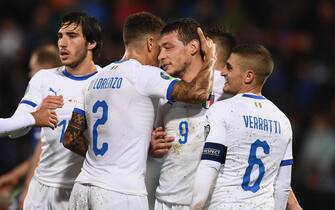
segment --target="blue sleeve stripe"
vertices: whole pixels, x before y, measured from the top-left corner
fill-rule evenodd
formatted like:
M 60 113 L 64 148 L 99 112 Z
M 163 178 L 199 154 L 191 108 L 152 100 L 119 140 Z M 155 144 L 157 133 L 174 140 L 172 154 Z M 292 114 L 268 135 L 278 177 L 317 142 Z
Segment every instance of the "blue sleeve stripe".
M 173 99 L 171 95 L 175 85 L 177 82 L 177 80 L 173 80 L 169 85 L 167 90 L 167 94 L 166 97 L 169 101 L 173 101 Z
M 282 160 L 280 164 L 280 166 L 286 166 L 294 164 L 293 163 L 293 159 L 290 159 L 286 160 Z
M 224 145 L 216 143 L 208 142 L 206 142 L 204 146 L 203 153 L 202 152 L 201 160 L 210 160 L 218 162 L 221 164 L 224 164 L 226 159 L 227 147 Z
M 85 111 L 78 108 L 74 108 L 73 112 L 74 112 L 80 115 L 85 116 Z
M 36 107 L 37 105 L 37 104 L 31 101 L 27 100 L 23 100 L 19 103 L 22 104 L 27 104 L 33 107 Z

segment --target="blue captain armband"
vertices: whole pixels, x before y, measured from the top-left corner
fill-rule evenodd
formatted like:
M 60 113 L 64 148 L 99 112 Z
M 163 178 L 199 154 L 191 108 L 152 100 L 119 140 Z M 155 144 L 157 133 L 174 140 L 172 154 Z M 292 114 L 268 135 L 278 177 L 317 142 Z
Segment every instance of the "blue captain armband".
M 224 164 L 226 159 L 227 147 L 224 145 L 216 143 L 208 142 L 206 142 L 204 146 L 203 153 L 202 152 L 201 160 L 209 160 L 219 162 L 220 164 Z

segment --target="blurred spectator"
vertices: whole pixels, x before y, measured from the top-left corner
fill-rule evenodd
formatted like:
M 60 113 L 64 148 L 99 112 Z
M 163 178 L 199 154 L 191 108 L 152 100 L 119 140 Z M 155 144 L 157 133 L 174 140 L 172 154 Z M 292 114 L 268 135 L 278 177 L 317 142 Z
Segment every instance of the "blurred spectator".
M 316 112 L 311 119 L 311 125 L 307 132 L 306 136 L 304 139 L 298 164 L 300 169 L 299 178 L 301 181 L 305 190 L 306 199 L 302 200 L 302 205 L 307 209 L 320 209 L 324 210 L 329 209 L 333 209 L 332 205 L 335 192 L 335 130 L 332 124 L 330 124 L 328 116 L 322 112 Z

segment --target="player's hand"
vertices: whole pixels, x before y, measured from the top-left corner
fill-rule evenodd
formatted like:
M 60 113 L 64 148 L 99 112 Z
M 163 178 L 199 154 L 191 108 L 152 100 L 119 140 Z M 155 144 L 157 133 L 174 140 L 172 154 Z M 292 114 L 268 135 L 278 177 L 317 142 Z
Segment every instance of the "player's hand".
M 45 108 L 39 108 L 38 110 L 32 113 L 31 113 L 35 119 L 35 125 L 38 127 L 49 127 L 53 129 L 57 127 L 57 123 L 58 123 L 56 112 L 53 110 Z
M 166 154 L 167 154 L 169 150 L 172 146 L 172 142 L 174 141 L 174 137 L 168 136 L 166 136 L 166 134 L 162 127 L 157 127 L 152 133 L 150 144 L 149 153 L 152 157 L 161 158 Z
M 205 37 L 205 36 L 201 28 L 199 27 L 196 29 L 200 39 L 200 44 L 201 50 L 204 56 L 204 60 L 203 67 L 207 68 L 209 66 L 213 68 L 216 61 L 216 46 L 214 42 L 209 37 Z
M 64 104 L 63 96 L 52 96 L 50 95 L 43 99 L 43 100 L 39 108 L 40 108 L 44 109 L 42 108 L 53 109 L 62 108 L 62 107 Z
M 18 183 L 19 179 L 20 178 L 16 176 L 11 173 L 7 173 L 7 174 L 0 176 L 0 189 L 6 189 L 10 191 L 11 191 L 14 186 Z

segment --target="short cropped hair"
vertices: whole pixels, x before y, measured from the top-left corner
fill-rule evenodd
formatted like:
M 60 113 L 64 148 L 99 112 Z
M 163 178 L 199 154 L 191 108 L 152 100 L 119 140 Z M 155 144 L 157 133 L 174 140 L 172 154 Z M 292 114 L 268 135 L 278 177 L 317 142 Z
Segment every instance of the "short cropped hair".
M 236 46 L 236 40 L 232 33 L 228 31 L 225 27 L 218 25 L 213 25 L 211 26 L 210 26 L 205 30 L 208 37 L 212 39 L 215 43 L 216 45 L 216 49 L 221 57 L 219 58 L 218 56 L 218 59 L 224 63 L 227 61 L 233 48 Z
M 257 80 L 260 84 L 264 84 L 267 78 L 272 74 L 274 66 L 273 58 L 272 58 L 271 54 L 264 46 L 256 44 L 244 44 L 236 46 L 232 49 L 232 53 L 239 55 L 241 58 L 241 62 L 240 67 L 245 70 L 249 68 L 251 68 L 254 72 L 256 76 L 256 82 Z
M 191 18 L 181 18 L 177 20 L 166 24 L 161 33 L 161 35 L 173 32 L 177 32 L 178 39 L 185 45 L 195 39 L 199 41 L 200 43 L 200 39 L 199 36 L 197 32 L 197 27 L 198 27 L 202 26 L 195 20 Z
M 55 45 L 50 44 L 46 44 L 39 47 L 35 50 L 33 51 L 33 55 L 37 56 L 36 57 L 36 62 L 40 64 L 48 64 L 51 66 L 58 67 L 56 66 L 61 66 L 62 64 L 59 57 L 58 50 Z
M 123 37 L 124 45 L 126 46 L 135 41 L 137 41 L 142 38 L 146 35 L 151 34 L 157 34 L 159 35 L 165 23 L 162 19 L 148 12 L 139 12 L 128 16 L 126 20 L 125 21 L 123 28 Z
M 100 50 L 102 46 L 102 33 L 100 24 L 96 18 L 91 16 L 88 16 L 86 13 L 82 12 L 71 12 L 62 17 L 61 22 L 59 28 L 66 26 L 66 27 L 73 23 L 77 25 L 78 27 L 79 25 L 82 27 L 82 31 L 83 35 L 87 42 L 91 43 L 95 42 L 97 44 L 96 45 L 93 50 L 93 58 L 97 58 L 100 52 Z

